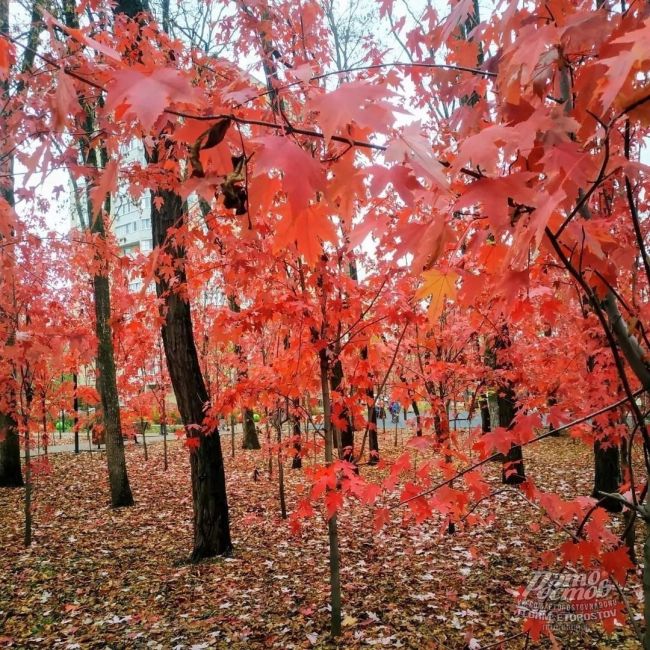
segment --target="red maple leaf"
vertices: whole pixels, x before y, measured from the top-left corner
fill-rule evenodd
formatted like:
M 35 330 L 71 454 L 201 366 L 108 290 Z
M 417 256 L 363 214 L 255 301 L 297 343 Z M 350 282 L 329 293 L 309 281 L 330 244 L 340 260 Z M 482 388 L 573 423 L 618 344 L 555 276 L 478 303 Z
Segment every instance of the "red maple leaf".
M 123 115 L 134 114 L 145 131 L 149 132 L 156 120 L 169 105 L 174 102 L 190 102 L 199 100 L 199 95 L 196 89 L 192 87 L 187 76 L 177 70 L 170 68 L 157 68 L 149 69 L 144 66 L 138 65 L 127 69 L 115 71 L 109 89 L 105 108 L 109 113 L 121 107 Z
M 337 238 L 335 229 L 322 204 L 318 204 L 309 207 L 296 214 L 284 217 L 278 228 L 275 240 L 276 250 L 282 247 L 295 244 L 299 253 L 303 255 L 308 264 L 313 265 L 317 262 L 322 252 L 322 241 L 336 242 Z
M 102 172 L 97 183 L 90 191 L 90 195 L 95 215 L 100 212 L 107 194 L 114 193 L 117 189 L 117 184 L 118 162 L 114 159 L 110 159 Z
M 263 148 L 257 155 L 253 177 L 275 170 L 282 172 L 282 184 L 287 195 L 287 199 L 294 216 L 302 211 L 315 197 L 316 190 L 322 189 L 325 179 L 324 170 L 321 164 L 288 137 L 267 136 L 256 138 L 255 142 L 261 144 Z
M 368 126 L 375 130 L 385 129 L 394 107 L 385 101 L 380 101 L 393 94 L 383 85 L 372 85 L 362 82 L 353 82 L 343 84 L 331 92 L 320 95 L 311 99 L 308 104 L 308 109 L 319 112 L 319 121 L 327 143 L 333 135 L 354 121 L 361 126 Z
M 390 513 L 389 509 L 385 508 L 378 508 L 375 513 L 373 523 L 373 531 L 376 533 L 388 523 L 390 519 Z
M 325 496 L 325 502 L 327 517 L 329 519 L 334 516 L 337 512 L 343 505 L 343 494 L 339 491 L 333 490 L 328 492 Z
M 631 562 L 626 547 L 622 546 L 617 549 L 604 553 L 601 560 L 603 568 L 620 584 L 625 582 L 628 571 L 634 569 L 634 566 Z

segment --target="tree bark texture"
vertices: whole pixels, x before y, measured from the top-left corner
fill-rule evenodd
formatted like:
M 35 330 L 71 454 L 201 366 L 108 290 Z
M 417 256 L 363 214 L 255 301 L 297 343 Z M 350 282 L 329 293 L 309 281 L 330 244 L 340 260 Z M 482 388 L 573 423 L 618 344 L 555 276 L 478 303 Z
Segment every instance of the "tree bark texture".
M 593 445 L 594 453 L 594 485 L 592 497 L 599 500 L 603 498 L 602 493 L 614 493 L 618 492 L 621 481 L 620 456 L 618 445 L 595 440 Z M 599 505 L 610 512 L 621 512 L 622 508 L 622 504 L 619 500 L 611 498 L 607 498 Z
M 243 432 L 242 445 L 242 449 L 253 450 L 257 450 L 261 449 L 256 425 L 255 424 L 253 411 L 249 408 L 245 408 L 243 412 L 242 421 Z M 240 363 L 237 373 L 238 379 L 246 378 L 247 372 L 245 365 L 246 361 L 241 345 L 235 344 L 234 349 Z M 231 295 L 228 299 L 230 310 L 236 313 L 240 313 L 241 309 L 235 297 Z M 204 209 L 204 216 L 208 213 Z
M 345 426 L 341 428 L 334 426 L 334 444 L 338 447 L 340 441 L 340 446 L 339 453 L 341 458 L 354 463 L 354 431 L 348 410 L 344 405 L 339 415 L 340 419 L 345 421 Z M 336 358 L 331 368 L 330 387 L 330 392 L 340 392 L 343 381 L 344 375 L 343 367 L 340 359 Z
M 102 258 L 101 269 L 93 278 L 93 292 L 95 311 L 95 331 L 98 342 L 96 357 L 96 385 L 100 395 L 112 506 L 117 507 L 130 506 L 134 503 L 127 474 L 117 386 L 111 318 L 110 286 L 106 262 Z M 98 148 L 95 143 L 95 123 L 94 108 L 80 95 L 80 105 L 84 108 L 85 118 L 83 126 L 84 135 L 79 138 L 79 148 L 88 165 L 99 170 L 106 166 L 108 156 L 105 147 Z M 110 213 L 110 196 L 105 197 L 99 210 L 95 211 L 88 192 L 86 192 L 86 204 L 89 230 L 103 241 L 106 237 L 103 209 Z M 63 4 L 63 13 L 67 28 L 79 29 L 79 23 L 74 4 L 71 0 L 66 0 Z M 86 189 L 94 183 L 92 178 L 86 178 Z
M 15 420 L 11 415 L 0 412 L 0 487 L 6 487 L 11 488 L 24 486 L 23 476 L 21 471 L 20 450 L 20 445 L 18 432 Z
M 512 444 L 504 459 L 502 469 L 502 480 L 503 484 L 516 485 L 525 481 L 525 474 L 522 449 L 521 446 Z M 516 411 L 516 397 L 513 389 L 510 383 L 508 383 L 498 389 L 497 400 L 499 416 L 499 425 L 506 428 L 510 428 L 513 423 Z
M 116 379 L 116 373 L 110 316 L 110 292 L 108 276 L 96 275 L 93 279 L 96 325 L 95 329 L 98 341 L 96 361 L 97 369 L 97 386 L 101 401 L 112 507 L 130 506 L 134 504 L 127 473 Z M 94 222 L 102 222 L 101 231 L 105 237 L 102 217 L 98 216 Z M 98 226 L 93 226 L 93 232 L 99 232 Z
M 328 521 L 329 562 L 330 572 L 330 603 L 331 607 L 330 630 L 332 637 L 340 637 L 342 622 L 342 612 L 340 570 L 340 558 L 338 532 L 337 515 L 333 514 Z M 327 464 L 331 464 L 333 460 L 333 426 L 331 420 L 331 403 L 330 384 L 328 380 L 330 372 L 330 367 L 326 348 L 319 351 L 321 387 L 323 404 L 323 409 L 325 444 L 325 459 Z
M 249 450 L 259 450 L 261 447 L 254 418 L 254 413 L 250 408 L 245 408 L 243 416 L 243 437 L 242 448 Z
M 228 554 L 232 551 L 223 459 L 218 428 L 214 425 L 204 426 L 205 406 L 208 401 L 207 391 L 200 367 L 193 331 L 190 304 L 178 291 L 178 286 L 171 287 L 167 274 L 159 272 L 156 281 L 157 294 L 164 300 L 164 323 L 162 327 L 162 336 L 167 364 L 179 411 L 186 429 L 191 449 L 190 461 L 194 516 L 194 546 L 191 559 L 196 562 L 209 557 Z M 170 240 L 170 229 L 179 227 L 184 223 L 185 207 L 179 195 L 165 189 L 152 196 L 151 208 L 153 241 L 163 255 L 168 255 L 174 268 L 173 281 L 182 287 L 187 282 L 183 265 L 185 250 Z M 156 198 L 163 199 L 160 208 L 156 208 Z
M 498 420 L 499 426 L 510 429 L 513 425 L 517 409 L 515 391 L 511 381 L 507 380 L 497 389 L 497 398 Z M 513 444 L 506 455 L 502 467 L 502 483 L 510 485 L 518 485 L 525 481 L 525 474 L 522 450 L 521 446 Z M 499 359 L 499 353 L 508 348 L 510 344 L 507 328 L 505 325 L 501 334 L 496 338 L 494 346 L 495 350 L 494 360 L 497 368 L 506 368 L 509 366 Z

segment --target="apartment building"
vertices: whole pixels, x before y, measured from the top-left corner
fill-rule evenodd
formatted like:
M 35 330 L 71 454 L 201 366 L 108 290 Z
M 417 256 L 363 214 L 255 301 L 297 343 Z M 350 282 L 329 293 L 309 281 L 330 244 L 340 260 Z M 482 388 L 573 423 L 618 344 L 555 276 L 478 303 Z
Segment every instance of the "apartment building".
M 151 215 L 150 194 L 147 190 L 139 197 L 134 199 L 128 191 L 126 183 L 122 183 L 118 186 L 118 190 L 111 198 L 111 211 L 109 223 L 123 255 L 133 255 L 140 251 L 145 252 L 152 251 Z M 121 153 L 121 164 L 138 163 L 145 164 L 143 144 L 135 138 Z M 86 204 L 85 200 L 71 200 L 70 223 L 71 229 L 80 228 L 79 210 L 83 210 L 83 222 L 88 223 Z M 129 290 L 138 291 L 142 285 L 141 280 L 136 278 L 129 283 Z M 71 187 L 71 196 L 74 196 L 75 189 Z

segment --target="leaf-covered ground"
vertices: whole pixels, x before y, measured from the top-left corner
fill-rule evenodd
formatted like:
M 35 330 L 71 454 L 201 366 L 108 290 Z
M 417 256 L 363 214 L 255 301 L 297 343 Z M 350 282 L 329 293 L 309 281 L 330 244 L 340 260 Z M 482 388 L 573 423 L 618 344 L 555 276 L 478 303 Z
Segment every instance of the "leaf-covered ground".
M 128 446 L 127 457 L 136 507 L 118 510 L 109 509 L 104 454 L 52 455 L 50 474 L 38 476 L 34 493 L 35 541 L 29 550 L 22 547 L 22 490 L 0 490 L 0 647 L 42 648 L 334 648 L 329 638 L 327 539 L 324 518 L 318 514 L 295 536 L 279 515 L 276 465 L 270 481 L 264 452 L 238 450 L 234 459 L 229 457 L 229 441 L 224 441 L 235 553 L 233 557 L 194 565 L 185 562 L 191 549 L 191 510 L 187 453 L 179 443 L 170 444 L 170 470 L 163 471 L 162 444 L 151 445 L 146 463 L 140 447 Z M 535 510 L 508 491 L 476 509 L 481 524 L 447 535 L 437 520 L 403 528 L 399 508 L 381 534 L 372 534 L 372 512 L 359 505 L 346 506 L 339 517 L 345 628 L 337 647 L 462 648 L 472 636 L 485 647 L 525 648 L 520 621 L 516 617 L 513 590 L 527 582 L 541 553 L 567 539 Z M 590 449 L 568 438 L 550 439 L 526 449 L 527 472 L 539 485 L 569 498 L 590 493 L 592 470 Z M 557 638 L 561 648 L 638 648 L 628 624 L 606 636 L 600 628 L 590 627 L 581 633 Z M 290 509 L 305 484 L 303 472 L 285 470 Z M 638 576 L 630 576 L 626 593 L 638 611 Z M 394 455 L 392 437 L 380 440 L 385 456 Z M 498 465 L 487 471 L 498 482 Z M 537 646 L 530 641 L 527 647 L 551 647 L 548 640 Z M 363 473 L 381 472 L 364 466 Z

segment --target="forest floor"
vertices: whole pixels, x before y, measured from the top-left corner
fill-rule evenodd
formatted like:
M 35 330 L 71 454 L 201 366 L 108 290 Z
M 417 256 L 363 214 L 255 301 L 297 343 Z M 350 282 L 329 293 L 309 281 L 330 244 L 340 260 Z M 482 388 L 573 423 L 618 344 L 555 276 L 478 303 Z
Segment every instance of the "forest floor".
M 34 544 L 23 549 L 23 490 L 0 490 L 0 648 L 194 648 L 330 648 L 393 647 L 461 650 L 472 636 L 474 648 L 551 648 L 548 639 L 536 644 L 521 635 L 522 622 L 516 615 L 515 590 L 530 581 L 542 552 L 554 549 L 568 538 L 512 492 L 504 492 L 475 509 L 480 523 L 447 535 L 437 520 L 403 527 L 398 509 L 382 532 L 373 534 L 371 510 L 358 504 L 346 505 L 339 516 L 344 615 L 343 634 L 336 646 L 329 639 L 327 527 L 323 516 L 316 515 L 295 535 L 279 515 L 276 464 L 270 481 L 264 451 L 240 451 L 231 459 L 229 441 L 224 440 L 234 556 L 194 565 L 186 563 L 191 549 L 191 508 L 188 454 L 180 442 L 170 444 L 170 469 L 164 472 L 161 443 L 149 446 L 149 461 L 144 461 L 142 446 L 127 447 L 128 468 L 136 506 L 113 511 L 109 506 L 104 454 L 59 454 L 51 458 L 51 471 L 37 475 L 34 493 Z M 593 469 L 590 448 L 564 437 L 547 439 L 526 449 L 526 472 L 541 487 L 572 498 L 590 493 Z M 593 624 L 571 635 L 556 635 L 558 648 L 639 648 L 628 622 L 609 635 Z M 306 482 L 303 471 L 285 470 L 289 506 L 291 510 Z M 639 612 L 639 576 L 631 573 L 625 590 L 632 607 Z M 394 449 L 392 432 L 379 438 L 385 457 L 395 457 L 403 448 Z M 500 465 L 489 466 L 489 478 L 498 486 Z M 362 467 L 368 477 L 383 470 Z M 255 467 L 261 478 L 254 480 Z

